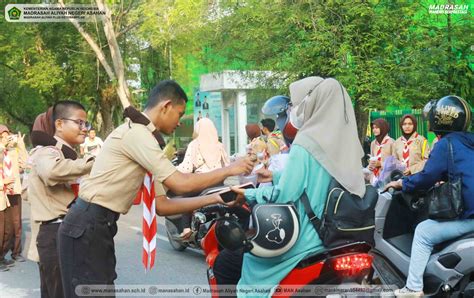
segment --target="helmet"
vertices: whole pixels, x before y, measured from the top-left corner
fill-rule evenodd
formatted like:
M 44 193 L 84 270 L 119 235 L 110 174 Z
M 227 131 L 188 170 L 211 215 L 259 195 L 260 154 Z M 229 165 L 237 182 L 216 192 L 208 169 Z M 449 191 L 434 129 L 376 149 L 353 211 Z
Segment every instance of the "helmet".
M 426 104 L 423 110 L 423 115 L 429 122 L 429 129 L 437 133 L 443 133 L 455 131 L 464 131 L 468 130 L 471 124 L 471 108 L 467 102 L 459 96 L 449 95 L 437 100 L 433 100 Z
M 299 234 L 299 223 L 297 213 L 295 207 L 291 204 L 257 204 L 252 210 L 252 221 L 255 227 L 254 232 L 247 235 L 240 225 L 235 219 L 225 218 L 218 220 L 216 224 L 216 237 L 220 245 L 226 248 L 234 251 L 240 248 L 244 248 L 244 252 L 249 252 L 254 255 L 259 257 L 268 258 L 278 256 L 288 251 L 295 243 Z
M 264 115 L 269 116 L 277 116 L 276 120 L 277 126 L 279 130 L 283 131 L 285 125 L 288 120 L 287 111 L 289 106 L 291 105 L 289 97 L 282 95 L 277 95 L 267 100 L 261 110 Z
M 236 219 L 227 217 L 217 220 L 215 231 L 218 242 L 221 246 L 227 249 L 234 251 L 240 248 L 248 246 L 248 241 L 246 237 L 245 233 L 241 226 Z
M 289 97 L 282 95 L 277 95 L 267 100 L 262 108 L 262 113 L 267 116 L 272 116 L 276 115 L 276 123 L 278 128 L 282 133 L 285 140 L 287 144 L 291 144 L 295 137 L 298 130 L 299 129 L 295 128 L 289 120 L 289 115 L 291 108 L 291 102 Z

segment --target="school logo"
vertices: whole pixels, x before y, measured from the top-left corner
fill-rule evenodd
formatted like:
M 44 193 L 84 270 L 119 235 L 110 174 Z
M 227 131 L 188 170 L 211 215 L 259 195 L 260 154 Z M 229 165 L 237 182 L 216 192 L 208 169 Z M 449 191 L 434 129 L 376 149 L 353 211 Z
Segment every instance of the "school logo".
M 8 15 L 10 20 L 19 20 L 21 16 L 21 10 L 15 7 L 14 7 L 9 10 L 8 11 Z

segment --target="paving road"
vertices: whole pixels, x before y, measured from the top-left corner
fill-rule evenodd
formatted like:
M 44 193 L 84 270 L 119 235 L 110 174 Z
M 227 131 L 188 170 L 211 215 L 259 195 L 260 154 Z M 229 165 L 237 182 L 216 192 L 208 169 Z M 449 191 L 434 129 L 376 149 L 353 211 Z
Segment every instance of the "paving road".
M 192 290 L 195 285 L 207 285 L 206 266 L 202 252 L 197 250 L 188 249 L 183 252 L 174 251 L 167 241 L 163 218 L 158 218 L 157 257 L 154 269 L 146 274 L 141 263 L 142 251 L 141 220 L 142 209 L 141 205 L 133 207 L 127 215 L 121 216 L 118 222 L 119 231 L 115 238 L 117 261 L 117 270 L 118 278 L 116 282 L 117 289 L 121 285 L 128 288 L 128 285 L 145 285 L 148 290 L 150 285 L 170 286 L 188 287 Z M 37 264 L 31 261 L 19 263 L 9 271 L 0 273 L 0 297 L 40 297 L 40 291 L 39 274 Z M 29 212 L 28 204 L 24 204 L 23 213 L 23 231 L 25 241 L 29 241 L 30 235 L 30 228 L 28 216 Z

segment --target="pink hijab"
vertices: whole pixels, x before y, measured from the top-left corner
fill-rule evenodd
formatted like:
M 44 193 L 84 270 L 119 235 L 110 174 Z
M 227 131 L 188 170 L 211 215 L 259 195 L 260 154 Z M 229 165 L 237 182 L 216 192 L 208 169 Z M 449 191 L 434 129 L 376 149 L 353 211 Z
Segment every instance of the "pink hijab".
M 218 135 L 217 130 L 213 122 L 208 118 L 203 118 L 197 122 L 195 128 L 195 132 L 197 136 L 191 143 L 190 145 L 194 145 L 203 157 L 205 162 L 208 167 L 213 169 L 222 167 L 222 161 L 224 161 L 224 164 L 228 163 L 228 158 L 223 146 L 218 140 Z M 197 162 L 193 160 L 193 164 L 196 164 Z M 193 157 L 194 160 L 198 157 Z

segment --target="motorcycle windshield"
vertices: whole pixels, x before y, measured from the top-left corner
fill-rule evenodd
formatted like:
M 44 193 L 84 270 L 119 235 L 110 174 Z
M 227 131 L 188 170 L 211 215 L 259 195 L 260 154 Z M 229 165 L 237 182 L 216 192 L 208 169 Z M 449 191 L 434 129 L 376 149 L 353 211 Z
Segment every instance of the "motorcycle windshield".
M 382 170 L 380 174 L 373 183 L 373 186 L 377 188 L 380 192 L 384 189 L 385 185 L 392 181 L 395 181 L 403 177 L 403 173 L 406 168 L 405 164 L 404 164 L 393 156 L 388 156 L 385 160 L 383 164 Z

